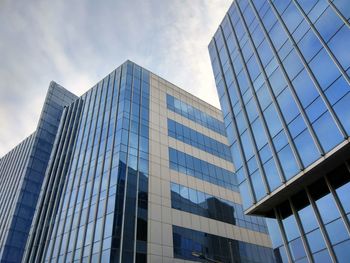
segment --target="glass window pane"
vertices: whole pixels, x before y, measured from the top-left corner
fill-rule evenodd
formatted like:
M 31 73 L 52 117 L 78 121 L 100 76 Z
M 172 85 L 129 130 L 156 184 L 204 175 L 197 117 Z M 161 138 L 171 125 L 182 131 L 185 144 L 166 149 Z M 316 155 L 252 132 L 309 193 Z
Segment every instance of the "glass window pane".
M 307 107 L 311 102 L 315 100 L 318 95 L 318 93 L 314 85 L 305 69 L 303 69 L 293 81 L 292 83 L 294 88 L 301 103 L 304 107 Z
M 348 52 L 348 48 L 347 43 L 350 43 L 350 32 L 349 28 L 345 25 L 336 34 L 331 40 L 328 45 L 344 69 L 347 69 L 350 65 L 350 53 Z
M 261 175 L 259 171 L 256 171 L 255 173 L 251 175 L 252 182 L 254 190 L 257 200 L 261 200 L 266 194 L 263 181 Z
M 277 100 L 280 106 L 281 110 L 286 122 L 288 123 L 296 117 L 299 113 L 299 111 L 292 95 L 289 89 L 287 88 L 278 96 Z
M 334 110 L 336 113 L 340 121 L 343 125 L 348 135 L 350 134 L 350 112 L 349 108 L 350 102 L 350 93 L 349 93 L 338 102 L 334 105 Z
M 293 259 L 296 260 L 297 260 L 306 256 L 305 250 L 302 242 L 301 238 L 297 238 L 289 243 L 289 245 Z
M 346 213 L 350 213 L 350 182 L 349 182 L 344 185 L 336 189 L 336 192 L 341 203 Z
M 326 229 L 330 240 L 332 244 L 335 244 L 340 242 L 346 239 L 349 239 L 349 235 L 344 225 L 344 223 L 341 218 L 337 220 L 326 225 Z
M 264 164 L 264 168 L 268 183 L 272 192 L 274 190 L 282 184 L 281 180 L 279 176 L 278 171 L 273 158 L 268 161 L 268 162 Z
M 319 211 L 322 219 L 325 224 L 337 218 L 339 218 L 340 215 L 335 204 L 335 202 L 331 194 L 330 193 L 316 201 L 316 204 Z
M 336 67 L 334 63 L 328 55 L 326 51 L 323 48 L 316 56 L 311 62 L 310 64 L 311 70 L 312 70 L 322 89 L 326 89 L 333 81 L 339 77 L 340 73 L 338 69 Z
M 305 233 L 307 233 L 312 230 L 319 227 L 313 210 L 310 204 L 304 208 L 298 211 L 299 216 Z
M 276 110 L 275 106 L 271 104 L 264 112 L 264 116 L 266 120 L 267 124 L 268 127 L 270 131 L 271 137 L 274 137 L 282 128 L 282 126 Z
M 304 165 L 306 167 L 312 163 L 317 159 L 321 156 L 320 155 L 308 130 L 304 130 L 296 139 L 295 137 L 295 144 Z
M 314 262 L 331 263 L 332 263 L 332 261 L 329 254 L 328 250 L 325 250 L 318 252 L 314 254 L 313 255 Z
M 312 253 L 315 252 L 319 251 L 325 248 L 326 247 L 325 242 L 320 230 L 318 229 L 317 229 L 306 235 L 306 236 L 310 249 Z
M 299 172 L 299 169 L 294 156 L 289 145 L 288 145 L 282 149 L 278 154 L 280 161 L 283 165 L 282 164 L 282 168 L 285 174 L 287 180 L 291 178 Z
M 279 227 L 277 220 L 273 218 L 266 218 L 266 222 L 271 240 L 274 248 L 282 245 L 283 243 Z
M 331 116 L 330 116 L 329 112 L 327 112 L 321 116 L 313 125 L 315 132 L 319 139 L 321 144 L 326 152 L 327 152 L 333 148 L 340 143 L 343 139 Z
M 347 241 L 339 244 L 334 247 L 334 251 L 336 255 L 338 262 L 339 263 L 347 263 L 349 262 L 350 254 L 350 240 Z

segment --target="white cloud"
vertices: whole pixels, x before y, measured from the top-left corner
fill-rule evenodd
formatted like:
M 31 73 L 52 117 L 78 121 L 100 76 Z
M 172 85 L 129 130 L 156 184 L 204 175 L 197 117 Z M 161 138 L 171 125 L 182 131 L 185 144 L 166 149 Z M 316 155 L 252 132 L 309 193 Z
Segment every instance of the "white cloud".
M 54 80 L 79 96 L 128 58 L 133 61 L 197 96 L 214 105 L 219 107 L 207 47 L 209 42 L 230 4 L 232 0 L 189 0 L 167 1 L 160 0 L 96 1 L 62 0 L 64 1 L 32 1 L 28 2 L 4 1 L 0 5 L 0 57 L 2 65 L 0 71 L 0 157 L 7 152 L 35 129 L 45 95 L 50 81 Z

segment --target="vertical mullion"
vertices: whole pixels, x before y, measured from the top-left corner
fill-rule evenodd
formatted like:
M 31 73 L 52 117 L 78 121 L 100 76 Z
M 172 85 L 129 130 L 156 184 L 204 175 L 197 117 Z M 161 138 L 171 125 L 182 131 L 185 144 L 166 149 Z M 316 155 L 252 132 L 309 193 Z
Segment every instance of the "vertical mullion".
M 55 190 L 51 194 L 50 198 L 49 203 L 53 212 L 58 210 L 62 206 L 63 202 L 59 202 L 61 198 L 57 198 L 57 192 L 60 192 L 60 189 L 65 190 L 61 188 L 66 186 L 66 179 L 67 173 L 66 175 L 65 169 L 67 165 L 67 161 L 69 160 L 69 144 L 71 146 L 74 135 L 71 130 L 75 131 L 76 127 L 74 129 L 74 124 L 76 124 L 76 119 L 80 114 L 79 110 L 81 103 L 81 99 L 80 99 L 73 104 L 75 105 L 70 106 L 71 115 L 68 122 L 68 130 L 64 138 L 63 151 L 60 151 L 66 154 L 63 160 L 61 155 L 59 158 L 59 166 L 54 175 L 55 179 L 55 182 L 52 190 Z M 62 250 L 61 249 L 65 226 L 65 220 L 62 228 L 63 232 L 58 251 Z M 50 214 L 45 216 L 47 219 L 44 221 L 50 220 Z M 52 230 L 52 224 L 51 226 L 50 230 Z M 55 198 L 57 200 L 51 200 Z M 47 245 L 47 242 L 44 243 Z
M 52 166 L 50 166 L 47 175 L 48 184 L 48 188 L 52 189 L 53 186 L 56 179 L 54 175 L 57 171 L 58 166 L 59 164 L 60 154 L 59 154 L 62 150 L 63 145 L 64 143 L 64 139 L 66 135 L 67 131 L 66 130 L 68 125 L 71 112 L 68 108 L 64 108 L 65 113 L 64 119 L 61 119 L 62 123 L 63 123 L 62 132 L 60 135 L 58 142 L 57 148 L 57 152 L 58 154 L 53 155 L 55 159 L 52 159 Z M 49 203 L 50 195 L 52 193 L 43 193 L 45 194 L 43 202 L 43 207 L 41 207 L 46 209 L 41 213 L 46 213 L 42 215 L 40 215 L 40 219 L 39 220 L 43 223 L 39 222 L 39 226 L 42 224 L 44 229 L 46 224 L 48 224 L 49 231 L 52 226 L 45 220 L 47 217 L 46 210 L 47 212 L 47 206 L 53 205 Z M 33 261 L 36 261 L 39 256 L 40 258 L 40 250 L 43 250 L 43 254 L 46 250 L 47 245 L 45 241 L 44 239 L 43 241 L 43 235 L 39 235 L 41 236 L 36 236 L 36 240 L 38 240 L 38 244 L 42 243 L 45 244 L 44 247 L 37 246 L 39 251 L 34 255 Z
M 316 28 L 302 8 L 298 2 L 299 1 L 293 0 L 292 1 L 295 5 L 304 18 L 307 22 L 312 30 L 319 40 L 324 48 L 327 52 L 347 82 L 350 86 L 350 78 L 347 74 L 346 72 L 340 64 L 336 57 L 335 57 L 333 53 L 330 49 L 326 42 L 325 42 Z
M 293 263 L 292 255 L 289 247 L 285 231 L 282 223 L 282 219 L 279 212 L 275 207 L 274 209 L 274 213 L 279 227 L 282 238 L 282 239 L 284 246 L 285 250 L 286 250 L 289 263 Z
M 312 137 L 315 144 L 318 150 L 321 155 L 324 155 L 324 150 L 318 139 L 307 115 L 294 89 L 290 79 L 281 60 L 275 47 L 273 44 L 271 39 L 254 5 L 251 0 L 249 0 L 249 3 L 259 22 L 260 26 L 263 31 L 265 36 L 276 59 L 286 81 L 293 98 L 296 103 L 301 114 Z M 288 131 L 289 134 L 290 132 L 284 119 L 283 117 L 283 122 L 286 127 Z M 292 137 L 290 137 L 290 138 L 293 143 L 294 148 L 295 146 Z M 298 153 L 299 159 L 300 157 Z
M 69 195 L 67 203 L 67 213 L 68 215 L 69 206 L 71 198 L 71 190 L 73 189 L 73 185 L 74 181 L 72 180 L 70 184 L 69 182 L 69 178 L 71 174 L 72 167 L 72 163 L 75 157 L 75 152 L 77 148 L 77 141 L 80 134 L 80 129 L 82 125 L 82 120 L 84 112 L 85 106 L 82 98 L 81 101 L 81 107 L 80 112 L 77 113 L 78 119 L 74 119 L 74 123 L 79 122 L 79 126 L 75 128 L 77 133 L 75 136 L 71 136 L 71 140 L 74 138 L 74 145 L 71 150 L 70 161 L 71 163 L 66 173 L 66 176 L 64 186 L 62 191 L 61 200 L 62 200 L 60 204 L 58 209 L 60 210 L 58 218 L 60 218 L 62 212 L 63 206 L 63 200 L 65 199 L 66 195 Z M 67 241 L 66 250 L 67 251 L 69 241 L 71 234 L 71 221 L 68 223 L 70 227 L 68 231 L 67 237 Z M 64 220 L 63 227 L 63 229 L 65 229 L 67 224 L 67 215 Z M 64 256 L 63 261 L 65 262 L 67 257 L 67 253 L 65 253 Z M 72 212 L 74 215 L 74 211 L 72 208 Z M 72 140 L 69 144 L 73 143 Z M 67 187 L 72 187 L 72 189 L 71 189 Z M 72 214 L 72 218 L 73 220 L 73 216 Z M 69 193 L 66 192 L 69 191 Z
M 342 20 L 347 27 L 350 27 L 350 23 L 349 22 L 339 10 L 335 5 L 333 2 L 333 0 L 327 0 L 329 4 L 331 7 Z
M 340 131 L 345 139 L 348 137 L 348 136 L 343 126 L 339 120 L 339 119 L 335 113 L 328 99 L 323 92 L 321 87 L 314 74 L 311 70 L 302 53 L 296 42 L 289 31 L 285 23 L 279 14 L 271 0 L 268 0 L 270 3 L 273 11 L 278 20 L 284 29 L 284 30 L 288 36 L 288 37 L 291 41 L 295 51 L 296 51 L 300 58 L 307 72 L 315 86 L 318 93 L 324 102 L 328 111 L 329 111 L 337 126 Z
M 239 149 L 242 161 L 243 168 L 245 176 L 249 186 L 248 185 L 248 190 L 251 196 L 252 200 L 255 205 L 256 201 L 256 197 L 254 191 L 253 193 L 253 188 L 247 165 L 247 161 L 245 155 L 243 151 L 243 144 L 240 137 L 239 131 L 238 131 L 236 119 L 233 110 L 233 106 L 231 101 L 229 97 L 228 89 L 225 77 L 224 78 L 223 66 L 220 59 L 218 50 L 215 38 L 213 38 L 213 41 L 216 53 L 216 58 L 218 61 L 219 66 L 220 70 L 221 78 L 223 82 L 225 89 L 225 95 L 227 99 L 227 101 L 229 105 L 229 109 L 231 112 L 232 120 L 236 137 L 237 142 L 239 145 Z
M 325 241 L 326 245 L 331 257 L 332 261 L 335 263 L 337 262 L 337 260 L 327 233 L 318 210 L 316 204 L 311 195 L 308 188 L 305 189 L 305 190 L 310 203 L 314 212 L 320 229 Z
M 272 138 L 265 119 L 263 115 L 263 111 L 262 110 L 255 91 L 253 86 L 254 86 L 252 81 L 250 77 L 249 78 L 250 88 L 252 92 L 255 103 L 258 111 L 259 117 L 263 125 L 267 140 L 271 150 L 272 150 L 272 155 L 277 164 L 278 174 L 283 184 L 286 181 L 279 157 L 278 159 L 276 148 L 272 141 Z M 254 45 L 250 42 L 253 50 L 253 57 L 254 55 L 259 62 L 260 62 L 259 58 Z M 246 25 L 246 23 L 243 19 L 243 16 L 240 16 L 242 23 L 244 23 L 247 35 L 251 36 Z M 234 35 L 236 46 L 239 46 L 237 36 L 235 32 L 232 32 L 233 36 Z M 228 19 L 232 30 L 233 30 L 233 26 L 232 21 L 230 15 L 227 15 Z M 242 55 L 241 56 L 240 55 L 241 59 L 242 64 L 246 67 L 246 65 Z M 264 70 L 259 63 L 260 69 L 262 73 Z M 231 56 L 230 57 L 230 61 L 232 66 L 233 66 Z M 267 182 L 266 174 L 265 173 L 264 178 Z M 241 49 L 238 47 L 240 51 L 240 54 L 242 53 Z
M 108 122 L 106 125 L 106 130 L 108 133 L 109 129 L 112 112 L 111 111 L 113 103 L 112 97 L 109 106 L 108 104 L 109 110 L 108 116 L 104 116 L 102 121 L 101 130 L 99 141 L 99 146 L 102 147 L 103 156 L 101 168 L 101 173 L 98 192 L 97 193 L 97 201 L 95 211 L 94 221 L 95 221 L 96 224 L 97 219 L 98 210 L 100 205 L 100 196 L 102 184 L 103 177 L 103 173 L 105 162 L 106 157 L 107 137 L 107 133 L 105 140 L 105 145 L 101 146 L 101 139 L 103 131 L 104 127 L 105 129 L 105 124 L 103 124 L 105 118 L 108 118 Z M 107 101 L 109 89 L 112 89 L 111 94 L 113 94 L 114 88 L 114 81 L 115 75 L 113 76 L 109 75 L 108 77 L 108 81 L 106 87 L 106 94 L 104 100 L 105 100 L 104 111 L 105 113 L 107 106 Z M 92 250 L 93 252 L 95 234 L 96 226 L 97 225 L 95 224 L 91 237 L 92 246 L 91 249 L 89 257 L 91 262 Z M 106 198 L 105 202 L 106 204 L 108 200 L 108 196 L 106 194 Z M 97 155 L 98 156 L 100 152 L 100 148 L 97 154 Z M 110 83 L 112 83 L 112 86 L 110 86 Z M 98 173 L 97 169 L 95 172 Z M 98 157 L 97 157 L 97 161 L 98 161 Z M 105 215 L 102 216 L 105 217 Z M 101 242 L 102 244 L 102 239 Z M 100 251 L 101 253 L 101 248 Z
M 96 182 L 95 175 L 97 167 L 98 161 L 99 145 L 95 145 L 94 143 L 96 138 L 96 136 L 101 136 L 102 132 L 99 135 L 97 130 L 101 128 L 99 126 L 98 128 L 99 121 L 103 122 L 104 116 L 104 112 L 101 112 L 101 103 L 104 98 L 103 97 L 103 89 L 104 79 L 103 81 L 99 83 L 98 87 L 100 87 L 99 101 L 98 106 L 96 117 L 96 124 L 94 128 L 94 134 L 92 139 L 92 143 L 91 152 L 88 164 L 89 164 L 89 168 L 87 174 L 88 175 L 90 171 L 90 169 L 93 169 L 93 173 L 91 181 L 92 181 L 90 195 L 88 203 L 88 212 L 85 221 L 85 230 L 83 236 L 81 253 L 80 262 L 82 262 L 85 249 L 86 234 L 88 229 L 87 228 L 89 224 L 90 211 L 92 198 L 93 196 L 93 192 L 94 186 Z M 94 151 L 95 147 L 98 147 L 96 153 L 96 159 L 93 164 L 91 161 L 93 157 Z M 85 192 L 86 192 L 87 183 L 86 181 Z M 90 251 L 92 246 L 90 243 Z M 82 201 L 83 205 L 84 201 Z M 86 177 L 89 178 L 89 176 Z
M 32 233 L 29 240 L 27 241 L 28 253 L 26 253 L 25 258 L 26 261 L 32 261 L 34 256 L 35 258 L 38 252 L 36 251 L 41 248 L 35 249 L 35 245 L 38 239 L 41 240 L 41 235 L 37 234 L 38 229 L 43 219 L 43 214 L 47 209 L 43 210 L 44 203 L 45 204 L 48 193 L 43 190 L 47 189 L 49 184 L 52 179 L 50 175 L 52 171 L 54 165 L 56 161 L 58 149 L 61 141 L 62 133 L 64 132 L 62 128 L 64 127 L 66 120 L 67 112 L 67 108 L 65 107 L 61 116 L 61 119 L 58 128 L 55 141 L 52 149 L 51 156 L 49 160 L 47 168 L 40 193 L 38 198 L 36 214 L 33 219 L 32 227 L 31 231 Z M 31 248 L 28 247 L 30 243 Z
M 331 193 L 332 194 L 335 201 L 337 207 L 340 213 L 342 219 L 346 227 L 348 233 L 350 236 L 350 224 L 348 220 L 347 216 L 342 206 L 338 196 L 335 190 L 331 184 L 327 176 L 325 176 L 325 180 L 328 187 Z
M 106 116 L 105 113 L 107 105 L 106 104 L 108 93 L 108 89 L 110 78 L 108 75 L 108 79 L 105 78 L 103 81 L 101 94 L 100 103 L 100 105 L 103 100 L 104 104 L 104 107 L 102 112 L 98 112 L 100 118 L 100 114 L 102 113 L 101 126 L 102 127 L 96 127 L 96 129 L 98 128 L 99 129 L 98 142 L 98 147 L 96 153 L 96 158 L 93 175 L 94 173 L 94 178 L 93 180 L 94 182 L 91 188 L 92 189 L 91 194 L 90 202 L 89 203 L 89 207 L 91 207 L 91 201 L 93 194 L 93 190 L 96 183 L 98 183 L 98 188 L 96 200 L 96 204 L 95 211 L 94 211 L 89 212 L 88 216 L 89 219 L 91 213 L 94 213 L 95 214 L 92 221 L 93 222 L 95 223 L 93 229 L 92 227 L 91 240 L 90 239 L 91 244 L 90 251 L 88 257 L 87 255 L 87 260 L 91 262 L 91 257 L 92 253 L 93 245 L 94 234 L 96 225 L 96 216 L 98 207 L 100 192 L 99 190 L 101 186 L 101 182 L 103 178 L 103 174 L 100 175 L 99 182 L 97 182 L 96 175 L 99 171 L 97 171 L 97 167 L 99 162 L 99 155 L 101 150 L 103 150 L 101 144 L 101 139 L 104 125 L 104 121 Z M 104 93 L 103 89 L 106 89 L 105 93 L 106 93 L 104 97 L 102 97 L 103 91 Z M 101 165 L 101 169 L 103 170 L 103 165 Z M 107 82 L 106 86 L 104 86 L 106 81 L 108 81 Z M 88 224 L 87 225 L 90 223 L 87 220 Z
M 62 169 L 58 172 L 61 174 L 60 179 L 58 186 L 61 190 L 58 190 L 61 192 L 59 199 L 63 201 L 65 198 L 65 193 L 68 186 L 68 181 L 69 171 L 70 165 L 72 161 L 72 156 L 74 153 L 77 136 L 77 132 L 79 131 L 79 127 L 82 114 L 82 110 L 81 108 L 83 103 L 81 98 L 77 104 L 76 109 L 73 109 L 75 117 L 72 123 L 71 122 L 72 128 L 72 132 L 68 136 L 69 141 L 65 149 L 66 155 L 63 165 L 64 165 Z M 57 201 L 55 203 L 54 211 L 60 210 L 59 218 L 61 215 L 63 206 L 63 202 Z M 67 216 L 65 216 L 63 224 L 63 230 L 65 229 Z M 75 140 L 75 142 L 72 148 L 69 148 L 69 145 L 72 145 Z M 69 235 L 68 233 L 67 237 L 67 241 L 68 241 Z M 66 252 L 64 255 L 64 261 L 66 256 Z M 69 206 L 69 202 L 68 200 L 67 206 Z M 61 243 L 59 250 L 60 250 L 62 245 Z M 68 246 L 68 242 L 67 243 L 66 250 Z M 67 208 L 68 213 L 69 208 Z M 67 141 L 67 138 L 64 140 Z M 50 219 L 53 220 L 53 218 Z M 62 237 L 63 240 L 63 234 Z M 53 197 L 56 198 L 58 197 Z
M 89 109 L 87 112 L 86 121 L 84 129 L 84 136 L 86 130 L 87 132 L 86 141 L 83 146 L 84 148 L 83 152 L 84 152 L 83 158 L 81 164 L 82 165 L 79 177 L 79 181 L 77 187 L 77 191 L 75 196 L 75 200 L 78 198 L 80 185 L 83 179 L 85 180 L 81 186 L 82 195 L 82 201 L 80 205 L 80 209 L 78 208 L 75 201 L 74 206 L 73 211 L 79 210 L 77 228 L 78 234 L 76 235 L 75 240 L 72 240 L 73 244 L 73 249 L 74 253 L 72 253 L 72 261 L 75 256 L 75 252 L 78 240 L 77 239 L 79 234 L 79 230 L 80 230 L 85 226 L 80 226 L 81 221 L 81 217 L 83 210 L 83 206 L 86 189 L 87 178 L 89 170 L 89 166 L 87 165 L 87 169 L 86 171 L 85 178 L 83 178 L 83 173 L 84 169 L 83 169 L 86 159 L 90 159 L 92 153 L 90 151 L 90 157 L 88 154 L 87 156 L 88 139 L 93 140 L 94 135 L 94 131 L 92 130 L 94 113 L 95 108 L 99 102 L 97 101 L 98 85 L 90 91 Z M 91 164 L 88 160 L 87 164 Z M 77 168 L 79 164 L 77 161 Z M 73 216 L 71 221 L 73 223 Z M 73 187 L 71 191 L 74 191 Z M 84 140 L 85 135 L 82 139 Z M 78 159 L 80 160 L 81 155 Z M 93 138 L 90 138 L 90 134 L 91 136 Z M 75 171 L 75 175 L 76 173 L 78 171 Z M 52 245 L 52 249 L 54 248 Z M 80 241 L 83 242 L 83 240 Z M 90 111 L 91 108 L 91 113 Z M 81 153 L 81 148 L 80 151 Z
M 125 216 L 127 193 L 128 188 L 129 184 L 129 168 L 128 163 L 129 161 L 130 143 L 131 138 L 130 137 L 131 130 L 132 112 L 132 102 L 134 90 L 134 65 L 132 65 L 132 76 L 130 86 L 130 108 L 128 118 L 129 116 L 128 133 L 128 141 L 126 157 L 127 158 L 125 175 L 126 175 L 124 192 L 123 207 L 123 212 L 121 230 L 120 244 L 120 248 L 119 263 L 123 263 L 123 257 L 124 253 L 123 249 L 124 241 Z M 126 67 L 126 75 L 128 74 L 128 70 Z M 128 82 L 127 84 L 127 79 L 126 82 L 125 87 L 127 88 Z
M 115 98 L 116 102 L 116 107 L 114 117 L 114 126 L 111 137 L 112 136 L 113 137 L 112 141 L 111 154 L 110 163 L 109 161 L 108 177 L 107 190 L 106 197 L 107 199 L 105 204 L 104 213 L 106 213 L 107 207 L 109 200 L 110 181 L 111 175 L 112 177 L 111 171 L 113 160 L 115 141 L 115 135 L 117 128 L 117 122 L 118 110 L 120 95 L 119 90 L 120 92 L 121 74 L 121 68 L 118 72 L 118 68 L 115 72 L 113 83 L 113 92 L 112 96 L 114 96 L 114 91 L 117 90 L 117 97 Z M 100 250 L 102 253 L 103 246 L 105 223 L 107 215 L 105 214 L 103 218 L 102 226 L 101 231 L 101 239 Z M 101 262 L 102 254 L 101 252 L 99 259 L 98 258 L 99 262 Z M 118 83 L 116 83 L 116 80 L 118 80 Z
M 30 158 L 30 154 L 34 143 L 35 136 L 26 141 L 12 152 L 11 156 L 8 161 L 9 161 L 9 166 L 7 172 L 8 178 L 7 182 L 4 186 L 3 190 L 6 194 L 6 188 L 11 190 L 11 186 L 15 185 L 16 190 L 12 191 L 12 194 L 8 192 L 3 201 L 2 206 L 2 211 L 9 211 L 5 213 L 1 219 L 3 223 L 2 227 L 2 231 L 0 231 L 0 243 L 2 239 L 3 246 L 5 246 L 6 235 L 7 231 L 6 232 L 6 227 L 10 222 L 12 213 L 16 206 L 12 205 L 15 200 L 17 200 L 19 193 L 17 190 L 23 180 L 26 171 L 25 169 L 28 162 Z M 19 166 L 13 167 L 15 164 L 14 159 L 22 159 Z M 11 174 L 18 174 L 15 180 L 11 182 Z M 7 208 L 11 206 L 13 208 Z
M 133 261 L 136 262 L 137 244 L 137 229 L 138 211 L 139 183 L 140 173 L 139 169 L 140 157 L 140 146 L 141 128 L 142 116 L 141 112 L 142 108 L 142 93 L 143 71 L 144 70 L 140 69 L 140 90 L 139 111 L 139 115 L 138 136 L 137 163 L 137 171 L 136 186 L 136 190 L 135 213 L 134 232 L 134 241 L 135 239 L 134 246 Z
M 297 225 L 300 233 L 300 237 L 304 246 L 308 260 L 308 261 L 312 263 L 314 262 L 311 251 L 305 236 L 304 230 L 301 223 L 301 220 L 298 213 L 297 212 L 291 199 L 290 197 L 288 200 L 293 214 L 296 220 Z
M 228 55 L 230 66 L 232 72 L 234 77 L 234 81 L 237 88 L 238 95 L 242 110 L 244 114 L 245 119 L 247 127 L 247 132 L 249 132 L 250 137 L 252 144 L 253 150 L 256 157 L 259 169 L 261 173 L 260 176 L 264 182 L 264 186 L 266 194 L 270 194 L 270 189 L 267 180 L 265 172 L 263 168 L 262 163 L 260 156 L 258 152 L 257 146 L 251 127 L 248 116 L 247 111 L 244 104 L 242 93 L 239 86 L 236 73 L 233 67 L 233 66 L 228 50 L 227 46 L 226 41 L 222 41 L 224 42 L 224 46 Z M 246 77 L 248 81 L 251 86 L 250 88 L 252 88 L 252 82 L 246 65 L 244 62 L 242 51 L 237 38 L 236 33 L 233 27 L 230 19 L 229 19 L 233 36 L 234 36 L 236 47 L 239 53 L 239 55 L 243 65 L 243 69 Z M 221 26 L 220 25 L 220 29 L 223 39 L 225 39 Z M 249 175 L 248 175 L 250 178 L 250 173 L 248 169 Z
M 68 208 L 69 210 L 69 204 L 73 198 L 75 198 L 73 206 L 71 211 L 76 211 L 77 209 L 76 201 L 78 197 L 78 193 L 80 182 L 81 184 L 84 163 L 86 155 L 86 151 L 87 143 L 83 146 L 82 142 L 79 147 L 78 152 L 76 156 L 76 164 L 69 176 L 74 178 L 74 182 L 72 179 L 72 183 L 68 193 L 65 194 L 69 194 Z M 81 141 L 83 141 L 85 136 L 89 137 L 91 124 L 93 122 L 89 118 L 89 111 L 94 107 L 96 98 L 92 98 L 93 91 L 89 91 L 91 92 L 87 95 L 88 99 L 86 101 L 87 105 L 86 112 L 84 111 L 83 115 L 84 120 L 81 120 L 82 133 Z M 70 260 L 73 260 L 74 256 L 76 240 L 78 235 L 79 225 L 77 225 L 77 234 L 72 241 L 74 243 L 71 258 Z M 73 197 L 74 185 L 76 181 L 78 182 L 76 188 L 77 186 L 77 193 Z M 79 165 L 80 159 L 82 164 L 81 170 L 78 174 L 77 170 Z M 69 223 L 70 225 L 70 230 L 74 227 L 72 225 L 73 223 L 73 215 Z M 67 239 L 68 243 L 71 238 L 71 233 L 70 231 Z M 80 212 L 78 216 L 80 216 Z M 67 256 L 66 259 L 67 261 Z

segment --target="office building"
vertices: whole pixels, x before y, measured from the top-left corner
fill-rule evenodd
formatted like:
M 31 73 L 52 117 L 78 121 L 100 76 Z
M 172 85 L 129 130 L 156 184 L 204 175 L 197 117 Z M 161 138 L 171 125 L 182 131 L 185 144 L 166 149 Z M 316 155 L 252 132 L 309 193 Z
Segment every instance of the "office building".
M 283 1 L 261 0 L 238 0 L 233 2 L 209 46 L 209 51 L 225 124 L 245 213 L 252 215 L 261 215 L 266 217 L 276 257 L 279 262 L 350 262 L 350 171 L 349 167 L 350 101 L 350 54 L 348 46 L 350 42 L 350 10 L 348 1 L 342 0 Z
M 45 172 L 58 128 L 64 105 L 69 104 L 78 97 L 51 81 L 37 127 L 33 134 L 28 137 L 7 154 L 0 159 L 0 262 L 20 262 L 23 254 L 41 187 L 44 179 Z
M 22 262 L 177 262 L 214 260 L 218 262 L 275 262 L 264 218 L 244 215 L 224 125 L 220 111 L 134 63 L 127 61 L 81 96 L 74 99 L 68 105 L 62 103 L 60 120 L 51 151 L 46 170 L 41 176 L 43 182 L 28 235 L 14 238 L 26 242 Z M 13 150 L 20 153 L 31 145 L 33 139 L 29 139 Z M 21 255 L 13 256 L 7 254 L 0 262 L 18 262 Z M 1 165 L 7 155 L 0 160 Z

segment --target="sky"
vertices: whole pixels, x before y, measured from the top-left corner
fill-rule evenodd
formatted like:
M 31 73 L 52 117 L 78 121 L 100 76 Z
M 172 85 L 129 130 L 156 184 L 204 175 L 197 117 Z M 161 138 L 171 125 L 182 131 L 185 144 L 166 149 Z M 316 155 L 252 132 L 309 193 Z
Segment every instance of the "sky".
M 97 1 L 93 0 L 23 1 L 1 0 L 0 6 L 0 157 L 6 153 L 35 130 L 50 81 L 55 81 L 77 95 L 82 94 L 123 62 L 129 59 L 213 105 L 219 107 L 207 46 L 233 0 L 111 0 Z

